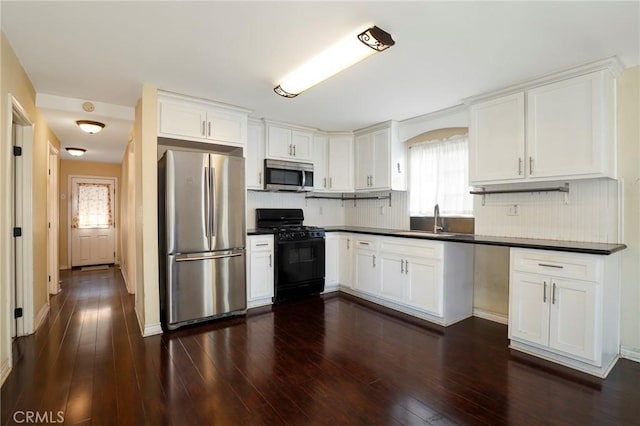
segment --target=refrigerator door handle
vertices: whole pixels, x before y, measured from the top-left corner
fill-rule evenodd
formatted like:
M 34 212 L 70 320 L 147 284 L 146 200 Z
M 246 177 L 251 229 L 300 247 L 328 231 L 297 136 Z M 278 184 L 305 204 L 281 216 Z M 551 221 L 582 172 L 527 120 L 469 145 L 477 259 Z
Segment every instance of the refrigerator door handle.
M 213 250 L 213 240 L 216 235 L 216 212 L 217 204 L 215 186 L 216 185 L 215 174 L 216 169 L 212 166 L 210 167 L 209 176 L 210 200 L 209 204 L 210 236 L 211 240 L 210 242 L 210 246 Z
M 241 256 L 244 254 L 241 250 L 237 252 L 225 252 L 220 254 L 206 255 L 186 255 L 176 256 L 175 260 L 176 262 L 193 261 L 212 260 L 224 258 L 228 258 Z
M 210 192 L 209 187 L 210 183 L 209 172 L 209 167 L 205 166 L 204 171 L 204 185 L 206 189 L 203 194 L 204 200 L 204 216 L 206 220 L 205 228 L 205 232 L 207 239 L 209 243 L 209 247 L 211 247 L 211 240 L 210 242 L 211 237 L 210 220 L 209 221 L 210 215 Z

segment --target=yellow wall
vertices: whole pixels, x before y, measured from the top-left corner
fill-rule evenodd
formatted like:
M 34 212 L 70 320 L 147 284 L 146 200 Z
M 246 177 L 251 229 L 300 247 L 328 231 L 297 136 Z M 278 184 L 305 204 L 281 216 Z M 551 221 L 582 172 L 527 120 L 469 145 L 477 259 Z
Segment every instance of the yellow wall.
M 121 185 L 120 181 L 121 175 L 121 165 L 112 163 L 102 163 L 73 160 L 61 160 L 59 174 L 59 190 L 60 194 L 59 211 L 59 227 L 60 231 L 59 250 L 59 263 L 62 268 L 70 268 L 68 236 L 69 226 L 68 219 L 71 200 L 69 189 L 69 176 L 74 175 L 80 176 L 111 177 L 116 178 L 117 182 L 116 189 L 116 198 L 117 200 L 115 213 L 116 231 L 117 238 L 116 245 L 116 263 L 120 263 L 120 219 Z
M 619 176 L 623 183 L 624 210 L 622 211 L 624 228 L 623 241 L 629 247 L 622 252 L 621 327 L 621 343 L 623 355 L 628 351 L 634 354 L 636 358 L 640 359 L 640 66 L 624 70 L 618 81 L 618 158 Z
M 157 88 L 150 85 L 144 85 L 141 98 L 136 107 L 133 141 L 133 156 L 135 163 L 135 181 L 134 186 L 135 200 L 136 270 L 135 280 L 136 306 L 136 311 L 143 335 L 147 335 L 161 332 L 160 326 L 158 260 L 157 201 Z
M 133 156 L 134 152 L 133 135 L 130 140 L 123 156 L 120 185 L 120 224 L 120 266 L 125 283 L 129 293 L 135 293 L 136 281 L 135 282 L 136 263 L 135 252 L 136 254 L 135 225 L 135 170 L 132 168 L 136 165 Z
M 57 149 L 61 145 L 56 137 L 50 130 L 43 117 L 35 107 L 35 90 L 4 34 L 1 34 L 1 51 L 0 70 L 1 74 L 0 93 L 0 129 L 2 129 L 0 148 L 0 172 L 1 176 L 0 197 L 0 282 L 2 283 L 0 299 L 0 369 L 2 374 L 8 366 L 10 358 L 12 317 L 9 313 L 10 306 L 9 285 L 14 281 L 10 275 L 11 241 L 10 233 L 11 223 L 11 154 L 10 119 L 11 111 L 7 111 L 7 102 L 11 94 L 22 107 L 33 123 L 34 137 L 32 149 L 33 157 L 32 166 L 33 170 L 32 183 L 33 188 L 32 199 L 32 211 L 33 221 L 31 225 L 33 236 L 33 314 L 34 318 L 48 302 L 47 273 L 47 262 L 41 259 L 47 259 L 47 179 L 49 140 Z

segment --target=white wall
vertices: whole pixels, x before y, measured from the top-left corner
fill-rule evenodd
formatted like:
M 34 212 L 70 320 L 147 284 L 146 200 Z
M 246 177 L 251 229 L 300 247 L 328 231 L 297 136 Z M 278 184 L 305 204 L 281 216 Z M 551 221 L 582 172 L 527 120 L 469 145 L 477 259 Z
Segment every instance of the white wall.
M 247 229 L 252 229 L 256 227 L 255 222 L 255 208 L 299 208 L 303 209 L 305 219 L 303 224 L 314 226 L 337 226 L 344 225 L 345 221 L 345 210 L 341 206 L 341 201 L 327 200 L 305 199 L 305 193 L 300 193 L 247 191 L 247 203 L 246 207 L 247 211 Z
M 484 207 L 482 203 L 482 196 L 474 196 L 475 233 L 479 235 L 592 242 L 619 243 L 618 220 L 618 181 L 609 179 L 594 179 L 569 182 L 570 191 L 565 204 L 565 194 L 557 192 L 542 192 L 486 195 Z M 518 184 L 518 188 L 529 187 L 534 188 L 564 185 L 564 182 L 546 183 Z M 509 208 L 514 205 L 518 205 L 518 216 L 508 216 Z
M 353 201 L 345 202 L 345 224 L 349 226 L 359 226 L 379 228 L 400 229 L 409 230 L 408 199 L 408 192 L 391 191 L 391 208 L 388 200 L 363 200 L 357 201 L 355 207 Z M 375 193 L 359 194 L 356 196 L 386 196 L 390 192 L 373 192 Z

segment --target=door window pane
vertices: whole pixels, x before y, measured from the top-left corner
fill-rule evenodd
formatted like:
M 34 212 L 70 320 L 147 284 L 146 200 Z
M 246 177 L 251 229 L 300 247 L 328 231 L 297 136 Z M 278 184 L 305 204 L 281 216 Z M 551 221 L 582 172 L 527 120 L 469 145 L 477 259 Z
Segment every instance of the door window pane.
M 73 219 L 76 223 L 78 228 L 109 228 L 113 223 L 111 207 L 111 189 L 109 184 L 79 183 L 77 188 L 78 192 L 78 204 L 77 209 L 78 215 Z

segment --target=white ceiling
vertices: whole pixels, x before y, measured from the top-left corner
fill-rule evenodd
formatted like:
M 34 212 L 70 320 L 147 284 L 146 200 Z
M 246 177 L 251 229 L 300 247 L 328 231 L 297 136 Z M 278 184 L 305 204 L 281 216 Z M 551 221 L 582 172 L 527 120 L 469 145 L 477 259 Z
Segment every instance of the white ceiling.
M 567 67 L 616 55 L 628 66 L 640 63 L 640 2 L 323 2 L 58 2 L 0 2 L 2 29 L 34 84 L 36 92 L 133 107 L 145 82 L 163 89 L 249 108 L 253 115 L 328 130 L 352 130 L 390 119 L 402 120 L 459 104 L 461 99 Z M 362 62 L 292 99 L 283 99 L 272 92 L 281 77 L 329 44 L 353 31 L 373 24 L 391 33 L 397 45 Z M 52 125 L 64 147 L 71 141 Z M 56 116 L 45 111 L 47 119 Z

